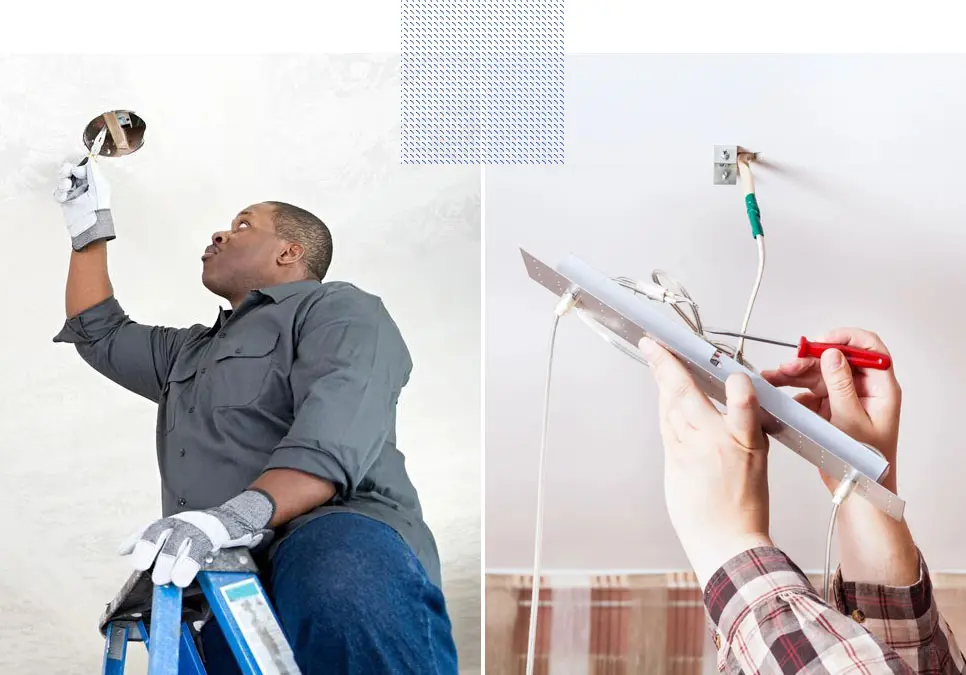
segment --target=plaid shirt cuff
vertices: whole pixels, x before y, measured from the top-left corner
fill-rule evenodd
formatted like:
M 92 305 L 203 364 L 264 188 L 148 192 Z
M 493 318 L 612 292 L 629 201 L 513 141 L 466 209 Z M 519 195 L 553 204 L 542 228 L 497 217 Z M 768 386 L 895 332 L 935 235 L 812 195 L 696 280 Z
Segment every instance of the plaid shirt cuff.
M 817 592 L 797 565 L 779 549 L 774 547 L 759 547 L 745 551 L 726 562 L 710 580 L 705 589 L 704 600 L 711 621 L 717 629 L 714 638 L 716 647 L 731 643 L 739 626 L 756 605 L 789 593 L 805 594 L 819 599 Z
M 713 635 L 717 651 L 717 670 L 730 675 L 760 675 L 779 672 L 855 672 L 900 673 L 910 675 L 914 672 L 898 653 L 853 620 L 825 604 L 802 571 L 779 549 L 772 547 L 757 547 L 735 556 L 716 572 L 707 585 L 704 598 L 709 617 L 716 628 Z M 950 663 L 947 659 L 930 659 L 931 663 Z M 917 672 L 960 672 L 928 669 Z
M 920 552 L 920 578 L 913 586 L 897 587 L 858 582 L 845 582 L 840 567 L 833 578 L 833 600 L 838 611 L 852 617 L 856 622 L 861 623 L 872 633 L 881 637 L 896 650 L 920 648 L 931 641 L 936 632 L 940 617 L 933 600 L 933 588 L 926 564 Z

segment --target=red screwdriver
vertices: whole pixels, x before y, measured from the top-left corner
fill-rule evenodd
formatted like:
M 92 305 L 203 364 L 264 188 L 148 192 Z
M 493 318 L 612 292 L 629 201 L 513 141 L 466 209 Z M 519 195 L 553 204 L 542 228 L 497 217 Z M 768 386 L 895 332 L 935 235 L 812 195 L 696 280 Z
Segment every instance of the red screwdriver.
M 870 350 L 840 344 L 812 342 L 801 336 L 797 345 L 790 343 L 733 332 L 705 329 L 709 333 L 735 337 L 787 347 L 796 348 L 798 358 L 807 357 L 821 358 L 822 353 L 830 349 L 839 350 L 844 356 L 847 362 L 854 367 L 868 369 L 887 370 L 892 366 L 891 358 L 887 355 Z

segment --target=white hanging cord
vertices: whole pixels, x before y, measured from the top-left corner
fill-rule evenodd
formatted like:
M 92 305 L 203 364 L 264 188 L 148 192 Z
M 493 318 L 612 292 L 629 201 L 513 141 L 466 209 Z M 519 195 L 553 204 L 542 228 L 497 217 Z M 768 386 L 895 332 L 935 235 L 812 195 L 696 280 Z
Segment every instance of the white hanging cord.
M 853 467 L 840 483 L 833 495 L 831 512 L 827 535 L 823 584 L 823 597 L 827 605 L 830 603 L 831 563 L 831 553 L 833 534 L 840 505 L 848 498 L 859 480 L 860 474 Z
M 743 319 L 740 332 L 745 335 L 748 331 L 748 328 L 752 312 L 762 281 L 765 263 L 765 247 L 763 235 L 758 235 L 756 239 L 758 251 L 758 265 L 755 282 L 746 309 Z M 745 338 L 741 337 L 738 341 L 737 347 L 735 351 L 735 358 L 739 363 L 743 363 L 743 351 Z
M 538 463 L 538 480 L 537 484 L 533 571 L 526 664 L 526 675 L 533 675 L 537 623 L 539 611 L 540 585 L 540 568 L 541 564 L 544 512 L 544 494 L 550 399 L 553 359 L 556 334 L 560 318 L 576 306 L 577 294 L 576 289 L 570 289 L 562 297 L 555 309 L 550 335 L 545 385 L 543 418 Z
M 754 285 L 744 315 L 740 332 L 747 333 L 752 311 L 761 285 L 765 263 L 765 252 L 764 237 L 760 219 L 760 214 L 755 193 L 754 180 L 748 161 L 750 155 L 744 154 L 739 154 L 737 166 L 745 196 L 746 209 L 758 250 L 758 266 Z M 740 337 L 738 341 L 735 357 L 739 363 L 743 363 L 744 337 Z

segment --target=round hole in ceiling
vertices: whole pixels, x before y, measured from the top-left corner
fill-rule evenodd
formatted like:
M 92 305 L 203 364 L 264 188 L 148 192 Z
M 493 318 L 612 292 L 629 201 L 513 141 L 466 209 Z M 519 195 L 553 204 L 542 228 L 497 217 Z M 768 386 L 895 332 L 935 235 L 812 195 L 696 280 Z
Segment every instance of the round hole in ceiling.
M 83 141 L 86 148 L 90 151 L 99 133 L 106 127 L 107 133 L 99 153 L 100 156 L 119 157 L 133 153 L 143 146 L 146 127 L 145 121 L 131 110 L 114 110 L 102 114 L 90 121 L 85 128 L 83 135 Z

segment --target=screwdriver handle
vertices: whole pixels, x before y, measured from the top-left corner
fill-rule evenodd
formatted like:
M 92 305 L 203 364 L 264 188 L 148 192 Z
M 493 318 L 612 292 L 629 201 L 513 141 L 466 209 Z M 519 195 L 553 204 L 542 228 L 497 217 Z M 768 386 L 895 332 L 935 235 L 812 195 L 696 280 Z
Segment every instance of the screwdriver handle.
M 840 344 L 811 342 L 802 336 L 798 346 L 798 357 L 809 357 L 820 358 L 823 353 L 830 349 L 837 349 L 843 354 L 849 364 L 858 368 L 888 370 L 892 364 L 890 357 L 882 353 Z

